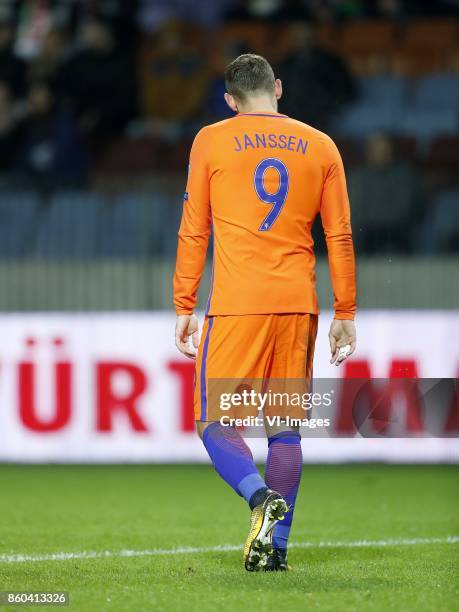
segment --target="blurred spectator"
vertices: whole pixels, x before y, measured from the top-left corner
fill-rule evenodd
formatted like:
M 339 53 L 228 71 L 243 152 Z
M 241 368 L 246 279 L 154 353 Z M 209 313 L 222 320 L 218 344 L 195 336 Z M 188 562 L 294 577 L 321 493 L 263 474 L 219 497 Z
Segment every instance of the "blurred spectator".
M 23 0 L 20 4 L 15 48 L 17 54 L 25 59 L 30 59 L 34 57 L 38 54 L 45 36 L 52 26 L 52 3 L 48 0 Z
M 0 172 L 2 183 L 6 178 L 5 173 L 13 170 L 19 151 L 21 140 L 19 131 L 15 115 L 14 102 L 12 93 L 7 84 L 0 82 Z
M 356 247 L 359 252 L 375 253 L 380 252 L 407 252 L 411 250 L 413 237 L 422 220 L 425 210 L 423 191 L 419 177 L 413 165 L 395 158 L 393 145 L 389 137 L 383 134 L 372 134 L 366 143 L 364 164 L 348 171 L 348 184 L 351 206 L 353 230 Z
M 209 75 L 205 57 L 189 44 L 186 35 L 186 29 L 181 22 L 169 22 L 160 32 L 155 45 L 146 47 L 142 53 L 140 66 L 142 113 L 144 117 L 151 120 L 155 130 L 168 132 L 173 129 L 179 133 L 183 130 L 185 121 L 196 119 L 203 106 L 207 95 Z
M 179 18 L 190 22 L 209 26 L 213 26 L 219 22 L 222 15 L 227 7 L 234 4 L 234 0 L 140 0 L 137 16 L 137 22 L 140 28 L 147 32 L 155 32 L 162 28 L 169 21 Z
M 341 22 L 364 17 L 390 19 L 398 21 L 403 21 L 410 17 L 417 16 L 442 16 L 457 15 L 459 10 L 459 2 L 455 0 L 306 0 L 308 6 L 318 21 L 330 21 Z
M 410 9 L 411 2 L 408 0 L 375 0 L 369 1 L 367 0 L 366 5 L 366 12 L 367 16 L 397 20 L 401 20 L 406 17 Z
M 226 12 L 223 20 L 230 21 L 258 21 L 274 23 L 278 23 L 284 21 L 307 20 L 311 18 L 311 14 L 307 9 L 305 3 L 301 0 L 241 0 L 238 5 Z
M 355 145 L 377 130 L 403 136 L 413 135 L 413 147 L 405 149 L 414 161 L 420 156 L 425 179 L 436 193 L 427 212 L 420 177 L 414 166 L 395 158 L 393 142 L 380 134 L 368 139 L 364 164 L 347 168 L 357 249 L 373 253 L 384 251 L 408 251 L 414 246 L 427 252 L 451 252 L 457 244 L 458 229 L 453 220 L 458 210 L 457 176 L 452 151 L 457 151 L 459 46 L 454 20 L 442 19 L 459 13 L 459 0 L 131 0 L 0 0 L 0 174 L 13 179 L 19 170 L 42 185 L 80 181 L 87 172 L 87 156 L 82 136 L 97 150 L 95 172 L 117 175 L 118 168 L 145 168 L 174 170 L 183 166 L 188 155 L 188 138 L 202 124 L 233 115 L 224 100 L 224 66 L 241 52 L 254 51 L 266 55 L 285 84 L 280 111 L 328 132 L 336 125 L 346 137 L 343 149 L 346 162 L 356 164 Z M 361 99 L 342 116 L 341 112 L 356 98 L 356 82 L 337 52 L 346 57 L 359 77 Z M 214 33 L 202 30 L 196 24 L 216 25 L 224 17 L 232 22 Z M 367 34 L 368 49 L 352 51 L 353 41 L 363 43 L 358 30 Z M 122 134 L 148 136 L 144 139 L 123 141 Z M 373 37 L 380 24 L 382 33 L 379 42 Z M 425 28 L 424 38 L 418 42 L 416 32 Z M 428 34 L 432 25 L 432 33 L 447 31 L 447 36 Z M 415 43 L 414 52 L 407 45 L 409 39 Z M 312 31 L 310 23 L 322 24 Z M 132 121 L 141 111 L 141 121 Z M 367 29 L 368 18 L 376 18 Z M 390 23 L 396 21 L 395 35 Z
M 109 26 L 101 22 L 93 20 L 85 23 L 81 26 L 79 36 L 80 48 L 73 58 L 67 61 L 62 68 L 62 77 L 61 85 L 66 97 L 71 100 L 84 128 L 90 136 L 105 138 L 120 133 L 136 112 L 137 89 L 132 58 L 130 54 L 117 46 L 112 30 Z
M 327 131 L 331 121 L 341 109 L 347 105 L 355 98 L 356 90 L 354 79 L 340 57 L 322 48 L 315 42 L 313 30 L 306 24 L 294 23 L 286 31 L 288 47 L 287 55 L 280 63 L 277 69 L 278 76 L 282 79 L 284 86 L 284 92 L 280 104 L 281 111 L 294 118 L 307 123 L 318 129 Z
M 28 113 L 21 126 L 22 142 L 18 168 L 26 180 L 31 180 L 40 187 L 49 187 L 58 184 L 75 184 L 83 179 L 87 170 L 87 157 L 79 136 L 77 122 L 71 114 L 58 106 L 51 89 L 45 82 L 38 82 L 31 85 L 28 96 Z
M 243 53 L 247 52 L 246 48 L 242 46 L 234 48 L 234 45 L 231 43 L 226 45 L 221 45 L 219 49 L 213 54 L 209 62 L 210 76 L 210 80 L 205 110 L 205 121 L 211 123 L 232 117 L 234 114 L 228 106 L 224 98 L 226 87 L 224 76 L 224 72 L 226 67 L 234 58 Z
M 405 2 L 409 7 L 411 15 L 434 16 L 459 16 L 459 4 L 458 0 L 405 0 Z
M 34 81 L 43 80 L 52 85 L 55 90 L 59 87 L 59 82 L 61 75 L 61 69 L 66 57 L 66 47 L 67 43 L 65 30 L 53 28 L 46 35 L 44 39 L 39 52 L 35 59 L 30 63 L 28 73 L 28 80 L 32 82 Z
M 206 110 L 206 121 L 210 122 L 214 122 L 229 118 L 234 115 L 233 111 L 229 108 L 224 99 L 224 95 L 226 92 L 226 88 L 224 78 L 217 76 L 212 80 L 210 87 L 208 102 Z
M 119 47 L 130 51 L 135 44 L 137 39 L 136 34 L 135 19 L 138 9 L 139 0 L 86 0 L 82 2 L 78 1 L 74 1 L 73 6 L 73 22 L 80 25 L 88 21 L 94 20 L 102 22 L 109 26 L 115 37 Z M 64 22 L 69 23 L 68 17 Z
M 16 96 L 22 94 L 24 90 L 25 69 L 25 63 L 20 59 L 15 56 L 13 47 L 14 37 L 14 27 L 12 22 L 5 20 L 0 23 L 0 82 L 6 82 Z
M 361 17 L 365 14 L 365 8 L 363 0 L 308 0 L 308 4 L 316 19 L 321 22 L 341 21 L 345 21 L 349 19 Z

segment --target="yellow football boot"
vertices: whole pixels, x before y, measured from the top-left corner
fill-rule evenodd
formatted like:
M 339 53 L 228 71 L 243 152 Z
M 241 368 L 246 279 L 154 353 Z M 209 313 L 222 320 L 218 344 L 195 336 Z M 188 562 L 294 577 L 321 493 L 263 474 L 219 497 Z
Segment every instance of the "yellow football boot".
M 251 517 L 250 530 L 244 546 L 243 557 L 246 571 L 259 571 L 264 569 L 267 564 L 269 557 L 273 554 L 272 539 L 272 533 L 277 522 L 283 519 L 285 514 L 288 510 L 288 505 L 280 494 L 268 489 L 264 501 L 252 510 Z

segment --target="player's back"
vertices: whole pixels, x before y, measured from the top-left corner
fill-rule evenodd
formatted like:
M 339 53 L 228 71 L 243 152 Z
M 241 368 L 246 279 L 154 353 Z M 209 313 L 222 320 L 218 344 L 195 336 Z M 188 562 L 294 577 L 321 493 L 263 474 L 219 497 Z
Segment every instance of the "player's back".
M 313 244 L 311 229 L 314 220 L 321 207 L 326 181 L 339 155 L 330 138 L 312 127 L 277 113 L 247 113 L 204 128 L 199 136 L 206 142 L 204 148 L 208 174 L 210 202 L 214 239 L 214 267 L 212 285 L 208 305 L 208 314 L 238 314 L 292 312 L 318 312 L 315 286 Z M 348 206 L 344 182 L 344 197 Z

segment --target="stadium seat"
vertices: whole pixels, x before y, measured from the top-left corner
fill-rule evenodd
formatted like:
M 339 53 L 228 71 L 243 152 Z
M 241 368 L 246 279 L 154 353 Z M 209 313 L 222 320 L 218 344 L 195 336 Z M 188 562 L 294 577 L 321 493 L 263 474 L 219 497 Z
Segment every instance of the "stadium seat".
M 406 27 L 398 48 L 399 55 L 396 68 L 413 77 L 417 77 L 421 75 L 440 70 L 446 66 L 451 56 L 458 52 L 459 44 L 459 26 L 457 20 L 451 19 L 431 19 L 421 18 L 410 21 Z
M 175 256 L 177 245 L 177 234 L 182 209 L 181 205 L 183 194 L 175 188 L 171 189 L 163 185 L 159 188 L 154 187 L 147 190 L 143 190 L 124 192 L 112 203 L 106 202 L 102 214 L 103 222 L 100 227 L 97 253 L 103 257 L 126 257 Z
M 400 76 L 384 75 L 386 76 L 360 77 L 358 86 L 361 104 L 370 106 L 375 105 L 379 107 L 392 108 L 402 107 L 406 103 L 407 89 L 407 83 L 405 78 Z
M 374 105 L 366 104 L 357 104 L 347 111 L 335 121 L 334 131 L 344 136 L 363 138 L 374 132 L 380 131 L 389 132 L 395 132 L 399 121 L 397 118 L 397 110 L 392 108 L 379 107 Z
M 422 109 L 436 109 L 440 110 L 444 109 L 459 112 L 459 79 L 456 75 L 444 74 L 439 73 L 426 76 L 418 80 L 415 91 L 414 98 L 414 102 L 417 108 Z
M 265 54 L 272 40 L 272 29 L 269 24 L 240 21 L 230 21 L 221 28 L 218 33 L 218 41 L 220 48 L 230 48 L 236 51 L 245 52 L 252 51 L 250 52 Z
M 418 18 L 410 21 L 405 28 L 402 45 L 405 49 L 420 50 L 428 51 L 433 54 L 440 53 L 445 53 L 458 48 L 459 25 L 456 19 L 434 19 Z
M 435 54 L 430 53 L 429 51 L 424 49 L 418 50 L 405 50 L 401 48 L 392 55 L 391 62 L 391 71 L 397 74 L 402 74 L 407 78 L 416 79 L 428 74 L 436 72 L 443 68 L 444 62 Z
M 0 257 L 20 257 L 28 254 L 30 250 L 35 230 L 39 207 L 39 200 L 36 194 L 25 192 L 16 192 L 2 191 L 0 194 Z
M 396 131 L 400 134 L 414 136 L 419 140 L 425 142 L 429 142 L 436 137 L 442 135 L 449 135 L 456 134 L 459 129 L 459 119 L 458 114 L 450 110 L 441 112 L 430 110 L 417 109 L 413 107 L 404 109 L 397 116 L 397 122 Z
M 343 53 L 354 52 L 387 52 L 393 49 L 397 30 L 396 26 L 393 21 L 387 20 L 356 20 L 350 22 L 342 27 L 340 41 L 340 45 Z
M 147 255 L 150 236 L 150 226 L 149 219 L 154 216 L 155 200 L 142 192 L 121 194 L 112 201 L 105 202 L 102 213 L 102 220 L 98 237 L 98 254 L 103 257 L 141 257 Z
M 341 35 L 336 36 L 335 49 L 345 60 L 355 74 L 380 74 L 390 68 L 392 55 L 396 52 L 396 39 L 397 27 L 393 22 L 384 20 L 359 20 L 351 22 L 341 27 Z
M 459 230 L 459 190 L 455 189 L 441 192 L 435 196 L 431 211 L 420 230 L 418 238 L 418 243 L 419 251 L 424 253 L 447 252 L 453 248 L 458 250 Z
M 51 198 L 39 221 L 34 252 L 37 257 L 70 258 L 87 258 L 95 256 L 96 252 L 97 226 L 101 219 L 101 214 L 103 199 L 95 193 L 73 192 L 60 192 Z
M 378 131 L 397 132 L 400 121 L 401 109 L 406 105 L 407 95 L 407 83 L 405 77 L 387 75 L 385 76 L 373 76 L 361 77 L 358 82 L 359 96 L 359 101 L 341 116 L 336 123 L 336 129 L 340 134 L 360 137 L 364 137 L 373 132 Z
M 177 245 L 177 233 L 179 228 L 182 211 L 183 193 L 174 188 L 166 190 L 156 191 L 153 196 L 157 204 L 160 209 L 153 225 L 155 230 L 154 239 L 155 252 L 161 255 L 174 258 L 176 253 Z

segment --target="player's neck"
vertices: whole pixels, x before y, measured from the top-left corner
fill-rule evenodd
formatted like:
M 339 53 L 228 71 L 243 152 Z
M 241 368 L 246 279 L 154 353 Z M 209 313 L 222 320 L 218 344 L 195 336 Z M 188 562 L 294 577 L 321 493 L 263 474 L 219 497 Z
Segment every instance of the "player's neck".
M 242 114 L 251 113 L 278 113 L 277 100 L 273 101 L 270 97 L 258 97 L 247 101 L 245 104 L 238 106 L 238 113 Z

